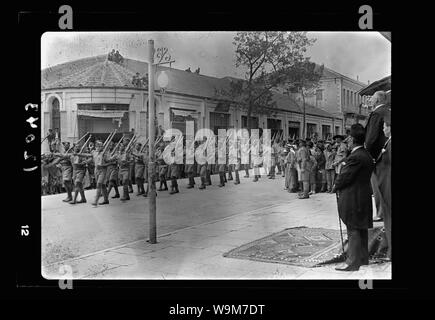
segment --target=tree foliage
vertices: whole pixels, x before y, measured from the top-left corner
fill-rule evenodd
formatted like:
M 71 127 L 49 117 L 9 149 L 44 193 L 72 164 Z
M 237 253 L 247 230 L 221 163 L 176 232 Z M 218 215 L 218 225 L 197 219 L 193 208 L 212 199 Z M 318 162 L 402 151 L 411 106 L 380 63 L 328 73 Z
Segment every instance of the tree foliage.
M 246 110 L 249 119 L 252 114 L 270 114 L 275 106 L 273 99 L 273 90 L 286 85 L 293 78 L 289 73 L 295 68 L 307 61 L 305 55 L 307 48 L 314 43 L 315 39 L 309 39 L 305 32 L 287 32 L 271 31 L 269 32 L 238 32 L 234 38 L 235 53 L 236 57 L 235 62 L 235 66 L 244 72 L 244 79 L 232 79 L 229 88 L 217 90 L 217 98 L 229 100 L 235 105 L 241 109 Z M 248 120 L 248 127 L 251 127 Z

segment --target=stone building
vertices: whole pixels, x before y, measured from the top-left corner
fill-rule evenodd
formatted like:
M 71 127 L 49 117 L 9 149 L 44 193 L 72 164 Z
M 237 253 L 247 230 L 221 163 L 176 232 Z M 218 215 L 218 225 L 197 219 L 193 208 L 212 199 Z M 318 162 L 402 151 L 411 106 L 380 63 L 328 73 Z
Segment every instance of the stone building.
M 115 129 L 119 130 L 115 140 L 123 134 L 134 132 L 140 135 L 140 140 L 145 140 L 148 134 L 148 126 L 147 63 L 126 58 L 120 63 L 110 61 L 106 54 L 82 59 L 58 65 L 42 70 L 41 74 L 42 140 L 46 135 L 49 128 L 59 128 L 61 141 L 74 141 L 87 132 L 91 132 L 94 137 L 104 138 Z M 229 87 L 231 78 L 218 78 L 161 66 L 156 69 L 157 79 L 161 72 L 165 72 L 168 78 L 168 85 L 163 92 L 155 82 L 155 94 L 156 124 L 165 129 L 172 127 L 185 131 L 186 121 L 194 121 L 196 130 L 207 127 L 216 132 L 220 128 L 243 128 L 247 126 L 247 119 L 245 111 L 227 105 L 217 99 L 216 90 Z M 252 115 L 254 127 L 272 129 L 272 133 L 281 132 L 285 138 L 299 137 L 303 136 L 302 131 L 303 112 L 300 103 L 290 96 L 276 92 L 274 96 L 277 106 L 271 115 L 260 114 Z M 306 109 L 307 136 L 315 135 L 325 138 L 330 135 L 343 133 L 343 122 L 340 112 L 341 105 L 340 91 L 350 86 L 340 85 L 340 90 L 333 99 L 328 90 L 323 99 L 317 100 L 315 104 L 307 102 Z M 324 85 L 328 87 L 330 79 L 325 79 Z M 43 144 L 43 151 L 47 151 L 49 147 Z M 338 102 L 338 108 L 333 104 Z

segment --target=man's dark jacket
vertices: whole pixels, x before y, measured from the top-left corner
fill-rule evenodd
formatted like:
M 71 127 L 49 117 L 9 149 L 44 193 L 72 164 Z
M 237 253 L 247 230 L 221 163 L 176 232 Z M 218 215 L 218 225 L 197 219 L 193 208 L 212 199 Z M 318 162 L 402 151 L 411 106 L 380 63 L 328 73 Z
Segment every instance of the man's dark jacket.
M 371 154 L 372 158 L 377 159 L 387 139 L 384 134 L 383 129 L 384 118 L 385 114 L 389 111 L 389 107 L 386 105 L 380 105 L 372 112 L 370 114 L 368 118 L 365 130 L 366 130 L 365 147 L 370 154 Z
M 344 163 L 334 185 L 338 195 L 338 206 L 339 216 L 348 228 L 359 229 L 366 229 L 374 227 L 372 217 L 373 213 L 372 208 L 372 193 L 370 179 L 374 167 L 374 163 L 373 159 L 366 149 L 362 147 L 353 151 L 348 157 L 344 159 Z

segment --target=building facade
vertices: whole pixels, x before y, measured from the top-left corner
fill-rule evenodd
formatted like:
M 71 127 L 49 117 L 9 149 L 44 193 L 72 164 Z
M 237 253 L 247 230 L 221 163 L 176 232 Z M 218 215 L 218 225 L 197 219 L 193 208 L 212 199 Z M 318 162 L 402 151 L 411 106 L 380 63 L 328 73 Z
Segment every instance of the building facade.
M 352 124 L 357 123 L 365 124 L 369 111 L 367 105 L 369 96 L 361 96 L 357 93 L 368 85 L 356 80 L 348 77 L 325 67 L 318 87 L 307 100 L 311 104 L 334 115 L 342 120 L 344 128 L 349 129 Z
M 95 138 L 104 138 L 116 128 L 118 133 L 115 140 L 123 134 L 134 132 L 140 135 L 139 141 L 145 141 L 148 134 L 148 93 L 146 84 L 138 85 L 133 80 L 136 75 L 146 79 L 147 63 L 126 58 L 121 64 L 108 60 L 106 56 L 98 56 L 74 61 L 42 70 L 41 107 L 42 139 L 47 135 L 48 129 L 59 129 L 61 140 L 73 142 L 89 131 Z M 160 66 L 155 73 L 166 72 L 169 83 L 163 92 L 156 83 L 155 97 L 156 123 L 164 129 L 176 128 L 185 133 L 186 121 L 194 121 L 195 131 L 202 128 L 209 128 L 216 133 L 218 129 L 247 128 L 247 112 L 223 103 L 217 98 L 216 90 L 230 86 L 229 78 L 217 78 Z M 273 135 L 278 133 L 285 138 L 299 138 L 303 136 L 303 113 L 300 103 L 288 95 L 277 93 L 273 95 L 277 106 L 270 115 L 260 114 L 252 115 L 253 128 L 271 129 Z M 343 133 L 343 122 L 338 109 L 336 114 L 328 110 L 331 101 L 325 99 L 325 103 L 318 107 L 308 102 L 306 108 L 307 137 L 315 136 L 325 138 Z M 42 144 L 43 152 L 48 151 L 48 145 Z

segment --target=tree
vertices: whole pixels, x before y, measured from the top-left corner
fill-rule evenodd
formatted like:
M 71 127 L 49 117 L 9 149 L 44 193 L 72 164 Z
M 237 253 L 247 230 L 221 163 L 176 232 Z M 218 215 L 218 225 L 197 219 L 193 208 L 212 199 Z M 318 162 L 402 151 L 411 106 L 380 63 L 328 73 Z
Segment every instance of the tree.
M 281 86 L 287 82 L 288 77 L 287 72 L 294 66 L 304 60 L 304 55 L 308 46 L 313 44 L 316 39 L 308 39 L 305 32 L 274 32 L 238 32 L 234 38 L 233 44 L 236 46 L 235 54 L 236 54 L 235 66 L 242 69 L 245 72 L 244 79 L 232 79 L 229 84 L 228 88 L 216 90 L 218 99 L 226 100 L 235 106 L 247 111 L 247 123 L 248 131 L 251 127 L 251 114 L 267 114 L 272 112 L 275 105 L 273 98 L 273 90 Z
M 288 68 L 287 72 L 286 85 L 288 92 L 296 93 L 300 94 L 302 98 L 303 120 L 303 132 L 302 136 L 306 138 L 306 105 L 305 100 L 307 93 L 311 93 L 319 86 L 319 82 L 323 72 L 324 67 L 316 65 L 314 62 L 310 62 L 308 58 L 306 58 L 302 61 L 299 61 L 289 68 Z

